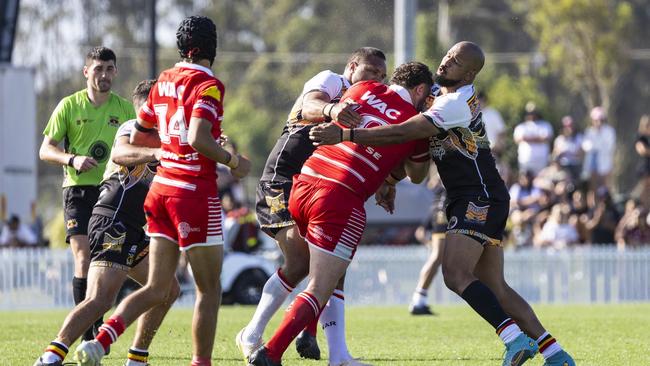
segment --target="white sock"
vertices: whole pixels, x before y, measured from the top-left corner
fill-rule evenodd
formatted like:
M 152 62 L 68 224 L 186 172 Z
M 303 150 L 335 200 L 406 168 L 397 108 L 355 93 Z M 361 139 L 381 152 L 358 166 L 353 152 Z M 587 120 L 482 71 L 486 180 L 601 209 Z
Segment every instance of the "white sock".
M 329 352 L 329 364 L 337 364 L 352 359 L 347 347 L 345 336 L 345 309 L 344 292 L 340 290 L 335 290 L 322 312 L 319 319 L 327 339 Z
M 124 366 L 147 366 L 148 364 L 146 363 L 140 362 L 133 360 L 127 359 L 127 361 Z
M 415 306 L 426 306 L 427 304 L 427 289 L 417 288 L 414 292 L 412 298 L 412 305 Z
M 512 319 L 508 318 L 503 323 L 503 324 L 498 327 L 498 334 L 501 339 L 506 345 L 518 337 L 522 332 L 519 327 Z
M 258 343 L 261 339 L 268 323 L 273 316 L 282 305 L 290 293 L 295 288 L 283 280 L 279 274 L 280 270 L 277 270 L 267 281 L 264 286 L 261 298 L 252 319 L 246 327 L 246 329 L 243 333 L 243 342 L 251 344 Z
M 142 349 L 131 346 L 128 351 L 127 360 L 124 366 L 147 366 L 148 364 L 146 360 L 149 354 L 147 349 Z M 145 361 L 139 361 L 133 358 L 143 358 L 144 356 Z
M 58 361 L 63 361 L 63 359 L 68 352 L 68 347 L 64 344 L 55 340 L 50 343 L 46 349 L 46 350 L 41 356 L 42 361 L 46 363 L 54 363 Z M 58 353 L 63 353 L 64 355 L 62 358 Z
M 44 363 L 54 363 L 58 361 L 63 361 L 61 357 L 57 354 L 53 352 L 47 351 L 46 352 L 45 351 L 41 357 L 41 358 Z
M 543 333 L 537 340 L 540 352 L 543 356 L 545 360 L 562 350 L 562 348 L 558 342 L 547 332 Z

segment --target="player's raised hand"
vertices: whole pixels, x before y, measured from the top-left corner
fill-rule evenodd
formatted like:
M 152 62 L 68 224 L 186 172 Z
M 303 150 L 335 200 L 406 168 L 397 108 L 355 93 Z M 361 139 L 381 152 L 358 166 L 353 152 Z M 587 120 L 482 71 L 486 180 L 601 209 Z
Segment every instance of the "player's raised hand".
M 349 128 L 354 128 L 358 126 L 361 121 L 361 116 L 356 111 L 358 104 L 351 102 L 345 102 L 343 103 L 338 103 L 331 108 L 330 115 L 333 121 L 337 121 L 342 125 Z
M 393 214 L 395 208 L 394 203 L 396 195 L 396 190 L 395 185 L 384 182 L 375 193 L 376 204 L 382 207 L 387 213 Z
M 250 161 L 246 157 L 239 155 L 239 162 L 235 169 L 231 168 L 231 173 L 235 179 L 240 179 L 244 177 L 249 174 L 252 165 Z
M 312 127 L 309 133 L 309 136 L 314 146 L 327 145 L 331 145 L 336 144 L 342 141 L 342 128 L 337 125 L 333 123 L 324 123 Z
M 79 155 L 74 157 L 72 164 L 75 169 L 79 172 L 84 172 L 96 167 L 98 163 L 94 158 L 86 156 Z

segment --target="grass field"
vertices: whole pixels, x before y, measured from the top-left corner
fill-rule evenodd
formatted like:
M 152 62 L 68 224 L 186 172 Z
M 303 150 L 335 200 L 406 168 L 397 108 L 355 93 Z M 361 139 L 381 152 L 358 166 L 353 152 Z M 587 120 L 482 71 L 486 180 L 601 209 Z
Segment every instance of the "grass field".
M 409 315 L 404 307 L 350 307 L 347 312 L 348 344 L 354 356 L 374 365 L 501 365 L 502 346 L 491 327 L 465 306 L 434 307 L 440 315 L 432 317 L 414 317 Z M 630 305 L 560 306 L 538 306 L 536 310 L 541 319 L 562 345 L 573 354 L 578 365 L 591 366 L 650 365 L 650 304 Z M 30 366 L 41 351 L 54 337 L 65 315 L 65 311 L 41 311 L 37 312 L 0 312 L 0 321 L 4 329 L 0 334 L 1 365 Z M 189 333 L 191 310 L 174 309 L 163 324 L 151 348 L 151 365 L 188 366 L 191 353 L 191 343 Z M 244 365 L 234 342 L 234 336 L 249 320 L 255 308 L 226 306 L 220 313 L 216 344 L 213 356 L 214 365 Z M 113 348 L 112 353 L 103 361 L 106 366 L 119 366 L 123 364 L 133 331 L 129 330 Z M 306 361 L 299 358 L 292 345 L 283 360 L 283 365 L 327 365 L 326 361 Z M 278 314 L 267 330 L 267 338 L 281 319 Z M 324 337 L 319 333 L 319 340 L 325 359 L 327 354 Z M 529 365 L 543 365 L 542 356 L 537 356 Z

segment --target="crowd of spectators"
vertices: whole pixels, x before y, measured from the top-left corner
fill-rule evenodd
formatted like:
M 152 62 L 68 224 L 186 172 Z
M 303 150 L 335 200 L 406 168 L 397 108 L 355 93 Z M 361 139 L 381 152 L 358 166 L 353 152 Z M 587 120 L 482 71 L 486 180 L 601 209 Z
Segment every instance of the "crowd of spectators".
M 534 106 L 528 105 L 525 120 L 515 127 L 513 137 L 517 147 L 518 174 L 510 186 L 511 208 L 506 245 L 518 248 L 528 247 L 561 249 L 569 246 L 617 244 L 619 248 L 634 247 L 650 244 L 650 120 L 647 115 L 642 117 L 639 123 L 639 135 L 635 145 L 639 158 L 639 185 L 629 194 L 613 194 L 611 175 L 614 165 L 616 142 L 616 131 L 608 122 L 604 108 L 594 107 L 589 115 L 591 122 L 584 131 L 580 130 L 571 116 L 564 116 L 561 120 L 561 129 L 555 137 L 551 123 L 544 120 Z

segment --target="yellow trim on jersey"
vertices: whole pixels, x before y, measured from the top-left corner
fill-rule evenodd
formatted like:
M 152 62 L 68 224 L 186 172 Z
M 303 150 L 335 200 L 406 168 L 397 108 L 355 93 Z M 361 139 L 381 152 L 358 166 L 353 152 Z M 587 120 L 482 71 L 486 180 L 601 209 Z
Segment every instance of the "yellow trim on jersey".
M 221 93 L 219 89 L 215 86 L 212 86 L 207 89 L 201 93 L 201 96 L 207 96 L 212 98 L 218 101 L 221 101 Z

